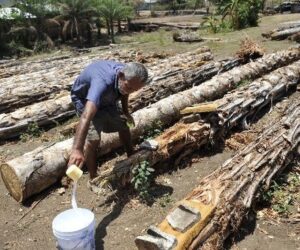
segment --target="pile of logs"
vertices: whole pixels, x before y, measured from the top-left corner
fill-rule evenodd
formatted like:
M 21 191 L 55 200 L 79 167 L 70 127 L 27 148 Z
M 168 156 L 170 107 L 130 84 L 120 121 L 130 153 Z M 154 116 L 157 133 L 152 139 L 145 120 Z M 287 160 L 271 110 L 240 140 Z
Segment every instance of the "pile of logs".
M 293 40 L 292 37 L 299 36 L 300 30 L 300 21 L 296 21 L 292 22 L 287 22 L 279 24 L 279 26 L 278 28 L 266 33 L 262 33 L 262 36 L 266 38 L 268 38 L 272 40 L 281 40 L 289 38 Z
M 154 139 L 158 146 L 158 150 L 150 151 L 145 149 L 137 152 L 133 155 L 125 160 L 119 161 L 114 160 L 105 164 L 108 168 L 100 173 L 98 180 L 99 185 L 109 182 L 107 181 L 124 184 L 130 182 L 132 169 L 139 164 L 140 161 L 146 161 L 152 166 L 167 160 L 179 154 L 188 155 L 204 144 L 219 137 L 223 138 L 234 126 L 240 125 L 246 129 L 251 118 L 267 105 L 271 104 L 283 96 L 287 95 L 289 90 L 294 89 L 300 81 L 300 60 L 290 65 L 281 68 L 261 78 L 254 81 L 249 85 L 235 90 L 214 102 L 216 103 L 214 112 L 210 113 L 199 121 L 199 116 L 192 116 L 185 120 L 185 122 L 179 123 L 168 129 L 161 135 Z M 207 104 L 195 106 L 190 109 L 190 113 L 198 113 L 204 110 L 207 111 Z M 186 114 L 187 112 L 181 112 Z
M 92 54 L 76 57 L 66 57 L 58 61 L 56 60 L 46 60 L 28 63 L 29 65 L 25 63 L 14 65 L 9 65 L 5 64 L 1 65 L 2 76 L 0 79 L 0 86 L 1 90 L 0 95 L 0 113 L 9 112 L 23 106 L 43 100 L 49 99 L 61 91 L 70 89 L 73 83 L 75 78 L 85 66 L 94 60 L 101 59 L 111 59 L 124 62 L 136 60 L 136 53 L 122 52 L 105 52 L 102 54 Z M 196 59 L 190 55 L 186 60 Z M 205 48 L 202 52 L 209 52 L 209 49 Z M 206 56 L 206 58 L 210 56 L 212 58 L 211 54 Z
M 66 118 L 74 115 L 75 111 L 71 101 L 69 93 L 62 89 L 70 89 L 73 82 L 68 75 L 59 80 L 52 75 L 54 69 L 57 76 L 64 69 L 60 68 L 53 68 L 49 74 L 45 74 L 44 70 L 39 71 L 26 76 L 22 82 L 17 81 L 13 84 L 9 84 L 5 86 L 0 85 L 3 93 L 0 97 L 1 102 L 0 109 L 7 111 L 19 105 L 24 105 L 34 101 L 36 103 L 23 107 L 11 112 L 0 114 L 0 137 L 3 139 L 17 136 L 27 128 L 29 124 L 34 122 L 40 126 L 47 125 L 52 123 L 59 119 Z M 144 89 L 149 95 L 149 90 L 159 98 L 161 99 L 171 94 L 176 92 L 176 87 L 171 83 L 176 82 L 176 75 L 178 80 L 184 75 L 188 68 L 196 73 L 203 74 L 203 80 L 211 77 L 219 71 L 228 69 L 238 64 L 238 60 L 226 60 L 217 62 L 206 69 L 200 66 L 213 59 L 211 52 L 207 47 L 203 47 L 192 53 L 190 52 L 170 57 L 166 59 L 157 60 L 154 62 L 145 63 L 152 75 L 159 75 L 153 78 L 149 86 Z M 170 82 L 170 87 L 166 86 L 164 91 L 159 91 L 167 78 L 173 78 L 173 82 Z M 192 85 L 188 84 L 179 86 L 178 91 L 188 88 Z M 130 101 L 138 100 L 141 98 L 137 92 Z M 143 104 L 144 107 L 149 104 L 149 101 Z M 211 73 L 214 66 L 216 73 Z M 67 73 L 73 77 L 73 73 Z M 30 79 L 31 84 L 27 83 Z M 165 69 L 162 65 L 166 65 Z M 42 76 L 38 74 L 42 72 Z M 31 88 L 34 84 L 35 88 Z M 142 89 L 139 93 L 143 93 Z
M 216 76 L 212 79 L 201 84 L 176 94 L 172 95 L 133 113 L 134 118 L 137 126 L 131 130 L 133 139 L 136 139 L 145 133 L 147 125 L 160 120 L 165 127 L 171 125 L 178 121 L 180 117 L 180 110 L 195 104 L 209 100 L 213 100 L 222 96 L 239 85 L 244 80 L 257 78 L 280 67 L 290 64 L 300 59 L 300 51 L 298 48 L 282 51 L 267 55 L 258 60 L 230 70 Z M 33 151 L 11 160 L 1 165 L 1 174 L 7 188 L 14 198 L 20 202 L 32 195 L 40 192 L 54 183 L 63 176 L 69 153 L 71 149 L 73 140 L 69 139 L 49 146 L 39 148 Z M 103 134 L 101 142 L 102 148 L 100 151 L 101 155 L 107 153 L 121 145 L 118 138 L 117 133 L 111 134 Z M 295 74 L 289 72 L 295 70 L 292 68 L 286 72 L 287 76 Z M 197 75 L 192 77 L 197 81 Z M 253 103 L 259 103 L 260 98 Z
M 268 189 L 272 179 L 286 167 L 293 160 L 299 158 L 300 136 L 300 101 L 296 100 L 286 111 L 282 119 L 274 123 L 263 130 L 258 138 L 226 162 L 214 172 L 200 181 L 199 185 L 178 204 L 168 215 L 165 220 L 156 227 L 153 226 L 149 228 L 146 235 L 137 237 L 135 242 L 139 250 L 143 250 L 158 249 L 162 250 L 199 249 L 223 249 L 224 240 L 233 232 L 237 231 L 243 219 L 249 211 L 254 200 L 260 195 L 259 188 Z

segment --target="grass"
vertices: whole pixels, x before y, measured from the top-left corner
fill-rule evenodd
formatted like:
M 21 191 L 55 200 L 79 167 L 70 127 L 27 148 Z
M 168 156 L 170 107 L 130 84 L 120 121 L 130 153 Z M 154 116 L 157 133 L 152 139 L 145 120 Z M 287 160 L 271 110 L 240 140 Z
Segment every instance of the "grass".
M 279 177 L 277 181 L 273 181 L 270 189 L 262 194 L 263 201 L 270 205 L 271 208 L 280 215 L 287 216 L 292 213 L 293 205 L 300 202 L 300 197 L 299 193 L 300 189 L 300 173 L 296 171 L 288 173 L 287 175 L 284 174 Z
M 26 132 L 21 134 L 20 137 L 21 141 L 24 142 L 25 142 L 34 137 L 40 137 L 43 131 L 44 130 L 40 129 L 37 123 L 34 122 L 29 124 L 27 129 Z
M 152 51 L 158 53 L 160 52 L 179 53 L 193 50 L 205 45 L 211 48 L 216 58 L 222 58 L 234 55 L 239 48 L 241 39 L 244 37 L 248 36 L 262 45 L 266 50 L 266 52 L 270 52 L 287 48 L 295 44 L 295 43 L 288 40 L 276 41 L 265 40 L 261 35 L 264 32 L 266 32 L 276 28 L 279 23 L 288 21 L 299 20 L 300 14 L 280 14 L 272 16 L 265 16 L 260 19 L 259 26 L 236 31 L 216 33 L 216 34 L 206 32 L 205 30 L 199 30 L 199 34 L 204 37 L 216 38 L 220 38 L 222 41 L 206 41 L 199 43 L 182 43 L 174 42 L 172 38 L 173 31 L 171 31 L 162 28 L 157 31 L 149 33 L 143 32 L 122 35 L 117 37 L 117 43 L 129 48 L 132 49 L 134 43 L 134 49 L 146 52 Z M 200 24 L 203 20 L 201 16 L 190 16 L 191 20 Z M 189 22 L 185 15 L 185 22 Z M 159 21 L 157 17 L 156 21 Z M 150 21 L 155 19 L 151 19 Z

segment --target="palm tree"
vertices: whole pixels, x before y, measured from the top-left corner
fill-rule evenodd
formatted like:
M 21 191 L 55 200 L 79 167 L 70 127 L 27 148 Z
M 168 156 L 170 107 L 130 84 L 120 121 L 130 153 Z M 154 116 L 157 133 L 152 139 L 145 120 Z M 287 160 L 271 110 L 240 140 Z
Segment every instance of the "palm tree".
M 114 21 L 124 19 L 131 16 L 133 11 L 131 7 L 126 5 L 119 0 L 94 0 L 94 3 L 101 16 L 106 20 L 107 26 L 108 34 L 110 34 L 112 43 L 115 43 L 114 33 L 114 29 L 113 27 Z
M 82 42 L 80 32 L 81 34 L 80 26 L 80 22 L 85 21 L 90 19 L 91 16 L 94 12 L 93 5 L 91 0 L 60 0 L 56 3 L 60 8 L 61 16 L 57 17 L 59 20 L 59 18 L 63 18 L 65 20 L 62 32 L 65 40 L 67 39 L 67 34 L 69 33 L 71 37 L 72 39 L 74 34 L 74 32 L 77 39 L 78 44 L 81 45 Z M 85 26 L 89 29 L 89 23 Z
M 51 38 L 47 32 L 47 27 L 51 22 L 55 22 L 55 20 L 50 21 L 52 20 L 48 17 L 54 14 L 56 10 L 52 10 L 49 8 L 53 0 L 20 0 L 16 1 L 16 5 L 21 11 L 22 15 L 17 19 L 20 19 L 16 22 L 18 27 L 16 30 L 22 30 L 26 33 L 32 33 L 34 29 L 37 36 L 37 42 L 46 41 L 49 47 L 53 47 L 54 43 Z M 29 14 L 35 18 L 25 18 Z M 39 43 L 35 43 L 35 46 Z M 12 30 L 12 35 L 14 32 Z
M 261 9 L 263 4 L 263 0 L 224 0 L 220 2 L 219 6 L 220 5 L 219 9 L 222 15 L 222 19 L 223 21 L 225 17 L 229 15 L 231 18 L 232 27 L 235 29 L 239 29 L 248 26 L 256 26 L 259 18 L 258 14 Z
M 222 21 L 223 21 L 225 17 L 229 15 L 231 17 L 231 21 L 234 28 L 238 29 L 240 26 L 239 22 L 239 18 L 238 11 L 240 6 L 238 5 L 244 0 L 230 0 L 228 1 L 222 1 L 226 3 L 221 4 L 221 8 L 220 6 L 222 17 Z

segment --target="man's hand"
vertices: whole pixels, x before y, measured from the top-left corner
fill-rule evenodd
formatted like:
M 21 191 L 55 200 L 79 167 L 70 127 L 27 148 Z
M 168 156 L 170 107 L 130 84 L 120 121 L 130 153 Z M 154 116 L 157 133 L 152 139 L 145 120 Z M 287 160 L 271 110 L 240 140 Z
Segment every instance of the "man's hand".
M 74 164 L 79 167 L 81 167 L 84 161 L 84 156 L 82 151 L 81 150 L 73 149 L 70 155 L 69 161 L 68 163 L 68 167 L 72 165 L 73 164 Z
M 125 114 L 125 115 L 127 119 L 127 123 L 131 125 L 130 126 L 134 127 L 135 126 L 135 122 L 133 118 L 130 114 Z

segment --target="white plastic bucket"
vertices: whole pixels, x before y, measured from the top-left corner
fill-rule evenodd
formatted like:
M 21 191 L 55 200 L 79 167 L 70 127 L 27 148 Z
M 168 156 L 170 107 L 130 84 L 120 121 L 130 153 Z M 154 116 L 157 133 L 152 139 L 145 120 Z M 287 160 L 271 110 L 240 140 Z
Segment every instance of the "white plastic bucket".
M 63 250 L 95 250 L 95 240 L 94 236 L 95 232 L 95 223 L 94 214 L 90 210 L 81 208 L 75 209 L 70 209 L 63 212 L 57 215 L 54 219 L 52 223 L 53 234 L 56 238 L 57 242 L 57 248 Z

